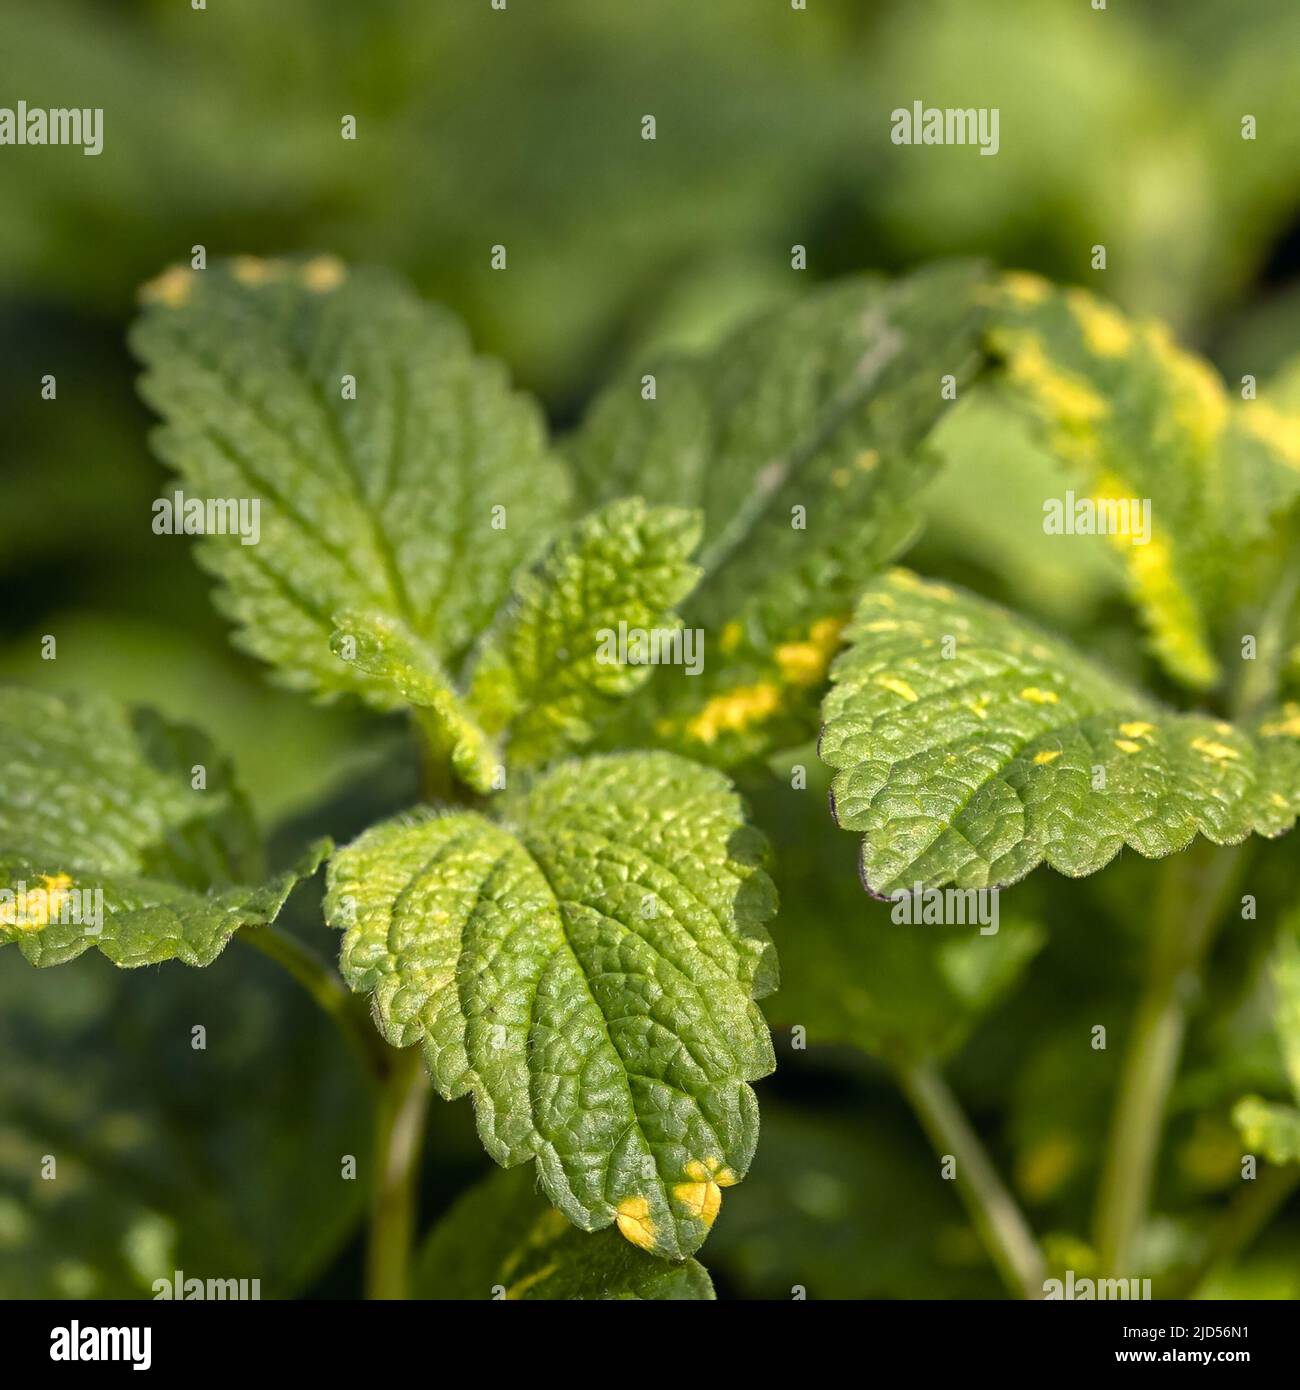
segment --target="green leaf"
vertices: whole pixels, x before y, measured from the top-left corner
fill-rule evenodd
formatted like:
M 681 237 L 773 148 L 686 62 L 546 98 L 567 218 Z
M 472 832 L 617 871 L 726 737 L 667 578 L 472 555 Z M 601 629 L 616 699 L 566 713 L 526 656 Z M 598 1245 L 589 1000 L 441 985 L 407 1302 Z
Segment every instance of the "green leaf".
M 371 1098 L 361 1063 L 331 1021 L 281 969 L 253 951 L 231 950 L 205 970 L 119 971 L 93 951 L 59 971 L 33 971 L 16 952 L 0 951 L 0 1298 L 151 1298 L 153 1281 L 175 1277 L 259 1279 L 262 1299 L 292 1297 L 320 1277 L 359 1223 L 371 1177 Z M 342 1155 L 355 1155 L 359 1181 L 340 1181 Z M 204 1046 L 194 1045 L 197 1025 L 205 1029 Z M 46 1155 L 57 1164 L 51 1179 Z
M 701 534 L 699 515 L 671 507 L 648 508 L 639 498 L 610 503 L 572 525 L 537 566 L 518 580 L 512 604 L 502 613 L 474 660 L 468 702 L 486 728 L 494 733 L 509 728 L 509 753 L 513 766 L 536 767 L 591 740 L 618 701 L 642 686 L 651 673 L 650 650 L 639 654 L 626 639 L 646 641 L 652 629 L 662 636 L 680 630 L 681 621 L 670 609 L 692 589 L 700 572 L 688 562 Z
M 532 553 L 565 513 L 567 484 L 561 468 L 546 455 L 542 417 L 534 404 L 512 390 L 500 365 L 473 355 L 462 327 L 450 314 L 417 298 L 403 282 L 378 271 L 346 269 L 333 259 L 265 261 L 244 257 L 197 272 L 174 267 L 145 289 L 146 309 L 130 335 L 133 349 L 146 366 L 140 391 L 167 422 L 154 436 L 157 449 L 195 499 L 246 499 L 260 504 L 260 538 L 252 545 L 235 535 L 207 535 L 198 545 L 200 561 L 220 580 L 218 603 L 235 624 L 238 643 L 277 668 L 284 683 L 328 697 L 348 690 L 383 710 L 399 703 L 392 681 L 330 651 L 336 613 L 377 613 L 401 625 L 443 666 L 453 670 L 504 598 L 514 569 Z
M 889 1093 L 861 1092 L 841 1075 L 838 1092 L 850 1105 L 800 1107 L 774 1100 L 765 1105 L 763 1140 L 744 1197 L 710 1243 L 709 1262 L 714 1274 L 741 1297 L 788 1301 L 801 1286 L 810 1300 L 898 1298 L 995 1298 L 1001 1289 L 951 1182 L 942 1180 L 921 1130 Z
M 656 673 L 621 737 L 630 742 L 655 742 L 725 766 L 804 740 L 816 729 L 817 696 L 839 633 L 863 581 L 907 544 L 918 524 L 911 498 L 938 466 L 924 440 L 949 406 L 941 378 L 951 374 L 959 391 L 980 368 L 983 271 L 957 263 L 928 270 L 898 282 L 859 277 L 819 288 L 791 308 L 779 310 L 738 331 L 712 352 L 651 363 L 606 389 L 567 448 L 582 496 L 592 501 L 636 491 L 656 503 L 698 507 L 705 514 L 701 586 L 682 612 L 687 627 L 703 629 L 709 646 L 703 675 L 695 679 L 669 667 Z M 644 375 L 655 376 L 655 398 L 644 399 Z
M 335 616 L 337 626 L 330 640 L 337 656 L 389 687 L 401 702 L 414 709 L 425 735 L 430 757 L 448 758 L 459 779 L 482 794 L 491 790 L 499 756 L 491 738 L 475 723 L 436 658 L 402 623 L 381 613 L 345 611 Z
M 834 664 L 820 753 L 836 773 L 832 786 L 834 812 L 842 828 L 864 832 L 861 869 L 868 890 L 882 896 L 920 884 L 983 888 L 1015 882 L 1043 862 L 1073 877 L 1101 869 L 1125 844 L 1152 858 L 1183 849 L 1198 832 L 1217 845 L 1237 843 L 1253 832 L 1273 837 L 1291 828 L 1300 809 L 1300 707 L 1291 706 L 1239 727 L 1202 715 L 1173 713 L 1123 686 L 1069 647 L 1003 609 L 897 569 L 867 588 L 848 634 L 849 647 Z
M 669 1258 L 680 1258 L 700 1246 L 721 1202 L 721 1187 L 742 1180 L 757 1141 L 757 1107 L 749 1083 L 773 1069 L 770 1037 L 754 999 L 775 986 L 774 954 L 763 924 L 775 907 L 761 837 L 745 826 L 740 803 L 722 775 L 666 753 L 599 757 L 559 765 L 524 792 L 504 798 L 501 822 L 473 812 L 417 812 L 373 827 L 330 861 L 326 919 L 345 930 L 340 967 L 353 990 L 372 992 L 379 1030 L 396 1047 L 420 1043 L 437 1088 L 448 1099 L 472 1092 L 483 1144 L 503 1167 L 536 1159 L 547 1195 L 573 1223 L 591 1231 L 616 1223 L 629 1241 Z
M 1300 495 L 1300 422 L 1263 401 L 1232 397 L 1211 365 L 1178 347 L 1161 323 L 1131 321 L 1107 303 L 1080 289 L 1058 290 L 1034 275 L 1012 274 L 989 297 L 995 313 L 989 339 L 1012 393 L 1039 420 L 1051 449 L 1077 471 L 1087 498 L 1097 502 L 1129 499 L 1150 504 L 1150 536 L 1138 545 L 1129 533 L 1109 535 L 1125 562 L 1130 592 L 1149 629 L 1153 650 L 1170 674 L 1194 689 L 1211 687 L 1221 674 L 1214 648 L 1214 614 L 1237 581 L 1238 563 L 1268 531 L 1269 519 Z
M 426 1299 L 571 1300 L 713 1300 L 714 1293 L 707 1271 L 694 1259 L 669 1264 L 634 1248 L 610 1229 L 587 1235 L 573 1226 L 538 1193 L 532 1169 L 494 1172 L 459 1199 L 431 1233 L 418 1258 L 415 1276 L 415 1296 Z
M 1232 1118 L 1248 1149 L 1259 1152 L 1271 1163 L 1279 1165 L 1300 1161 L 1300 1110 L 1284 1104 L 1271 1103 L 1255 1096 L 1241 1098 L 1234 1108 Z
M 1288 932 L 1282 935 L 1272 962 L 1271 973 L 1276 995 L 1274 1026 L 1295 1101 L 1300 1105 L 1300 939 Z M 1300 1162 L 1300 1110 L 1296 1106 L 1271 1103 L 1257 1096 L 1246 1096 L 1239 1101 L 1233 1111 L 1233 1120 L 1248 1147 L 1259 1150 L 1273 1164 Z
M 943 1060 L 959 1048 L 981 1018 L 1004 1001 L 1045 939 L 1019 898 L 983 904 L 984 924 L 972 913 L 965 926 L 895 920 L 895 910 L 863 895 L 854 870 L 855 847 L 848 837 L 829 835 L 816 808 L 825 804 L 830 774 L 814 762 L 807 769 L 807 786 L 796 790 L 784 779 L 774 777 L 755 795 L 754 814 L 759 823 L 771 828 L 776 880 L 782 906 L 774 932 L 782 958 L 782 987 L 766 1010 L 774 1027 L 801 1025 L 809 1053 L 844 1043 L 893 1061 Z
M 62 699 L 15 688 L 0 691 L 0 943 L 15 942 L 30 962 L 41 967 L 70 961 L 93 945 L 117 965 L 131 967 L 175 959 L 197 966 L 210 964 L 238 928 L 272 923 L 295 884 L 315 871 L 329 850 L 327 841 L 312 846 L 292 870 L 264 882 L 251 816 L 224 763 L 195 730 L 167 724 L 149 711 L 133 712 L 102 698 Z M 198 768 L 203 768 L 204 785 L 193 786 Z

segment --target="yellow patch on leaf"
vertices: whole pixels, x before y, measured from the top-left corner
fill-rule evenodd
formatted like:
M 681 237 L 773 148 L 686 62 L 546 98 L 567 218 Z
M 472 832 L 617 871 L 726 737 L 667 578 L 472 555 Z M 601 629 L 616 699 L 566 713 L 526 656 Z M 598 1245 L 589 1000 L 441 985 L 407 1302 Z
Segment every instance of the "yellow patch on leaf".
M 1154 726 L 1149 723 L 1137 721 L 1120 724 L 1120 730 L 1127 738 L 1142 738 L 1153 732 Z
M 1201 449 L 1210 449 L 1218 440 L 1228 420 L 1228 399 L 1220 377 L 1208 363 L 1178 346 L 1167 326 L 1157 321 L 1143 324 L 1143 340 L 1168 376 L 1172 397 L 1172 411 L 1175 421 Z
M 1283 706 L 1282 713 L 1283 717 L 1279 720 L 1270 722 L 1261 726 L 1260 731 L 1261 735 L 1270 736 L 1289 735 L 1300 738 L 1300 703 L 1289 702 Z
M 677 1184 L 673 1189 L 673 1196 L 689 1209 L 692 1215 L 711 1227 L 721 1207 L 723 1187 L 734 1185 L 737 1180 L 730 1168 L 722 1167 L 718 1158 L 711 1156 L 703 1160 L 691 1160 L 685 1166 L 685 1174 L 690 1181 Z
M 1084 380 L 1061 369 L 1050 360 L 1040 336 L 1029 330 L 1010 330 L 995 335 L 997 348 L 1005 354 L 1008 373 L 1013 383 L 1023 388 L 1048 416 L 1067 430 L 1086 432 L 1111 413 L 1107 401 Z
M 1192 741 L 1190 746 L 1196 751 L 1206 757 L 1216 761 L 1225 761 L 1237 759 L 1241 756 L 1237 750 L 1225 744 L 1203 737 L 1198 737 Z
M 62 873 L 53 876 L 41 875 L 41 887 L 26 888 L 14 894 L 11 900 L 0 904 L 0 925 L 30 931 L 39 931 L 56 918 L 72 887 L 72 880 L 69 875 Z
M 742 687 L 715 696 L 685 724 L 685 732 L 697 741 L 712 745 L 724 732 L 739 732 L 770 717 L 780 708 L 780 689 L 772 682 L 760 682 L 750 686 Z
M 885 675 L 876 677 L 876 684 L 910 702 L 915 702 L 919 698 L 913 687 L 906 681 L 900 678 Z
M 138 291 L 140 302 L 147 304 L 159 304 L 169 308 L 179 308 L 187 303 L 192 293 L 194 272 L 188 268 L 180 265 L 174 265 L 166 269 L 156 277 L 143 284 Z
M 1066 302 L 1080 328 L 1087 348 L 1098 356 L 1117 357 L 1127 352 L 1133 340 L 1133 331 L 1128 321 L 1118 310 L 1084 290 L 1075 288 L 1066 292 Z
M 646 1251 L 653 1251 L 656 1243 L 655 1225 L 649 1215 L 649 1203 L 645 1196 L 627 1197 L 616 1207 L 616 1224 L 619 1231 L 628 1241 Z
M 238 282 L 248 287 L 256 287 L 269 283 L 283 275 L 284 263 L 246 255 L 235 258 L 233 265 L 233 275 Z
M 1300 469 L 1300 415 L 1282 412 L 1260 401 L 1245 402 L 1236 416 L 1247 432 L 1276 451 L 1289 466 Z
M 346 277 L 346 267 L 338 258 L 328 255 L 315 257 L 302 267 L 302 281 L 306 288 L 316 293 L 324 293 L 334 290 L 343 283 Z
M 807 641 L 785 643 L 777 647 L 774 654 L 782 675 L 789 683 L 797 685 L 814 685 L 824 677 L 846 621 L 843 617 L 820 619 L 811 626 Z
M 1016 304 L 1027 307 L 1042 303 L 1051 294 L 1051 284 L 1044 278 L 1033 273 L 1013 271 L 1004 274 L 999 285 L 1003 293 Z
M 1130 545 L 1126 537 L 1111 537 L 1123 548 L 1134 590 L 1147 612 L 1156 648 L 1174 672 L 1199 689 L 1212 685 L 1217 677 L 1218 667 L 1202 636 L 1202 625 L 1193 602 L 1176 575 L 1172 553 L 1166 540 L 1154 532 L 1146 545 Z
M 1060 750 L 1042 750 L 1034 756 L 1033 761 L 1036 765 L 1045 765 L 1049 764 L 1062 755 Z
M 1024 687 L 1019 693 L 1020 698 L 1036 704 L 1042 705 L 1059 703 L 1059 696 L 1055 691 L 1042 689 L 1035 686 Z

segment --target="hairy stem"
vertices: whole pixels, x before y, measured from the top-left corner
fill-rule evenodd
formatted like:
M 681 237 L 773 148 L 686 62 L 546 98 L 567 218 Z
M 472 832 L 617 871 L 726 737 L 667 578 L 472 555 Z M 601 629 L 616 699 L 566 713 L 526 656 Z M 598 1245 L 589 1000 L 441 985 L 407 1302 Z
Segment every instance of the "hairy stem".
M 1095 1219 L 1095 1236 L 1102 1272 L 1112 1277 L 1135 1277 L 1135 1244 L 1146 1218 L 1167 1102 L 1180 1059 L 1189 1011 L 1199 991 L 1201 968 L 1228 899 L 1246 859 L 1242 846 L 1224 850 L 1199 839 L 1191 849 L 1170 857 L 1164 864 L 1146 984 L 1138 1003 L 1122 1070 L 1098 1195 Z
M 383 1077 L 391 1067 L 390 1050 L 376 1032 L 361 1000 L 350 992 L 338 974 L 323 958 L 292 936 L 272 926 L 249 929 L 237 934 L 236 939 L 256 949 L 282 966 L 307 992 L 317 1004 L 335 1023 L 340 1031 L 357 1050 L 368 1071 L 375 1077 Z
M 899 1082 L 939 1155 L 951 1155 L 956 1160 L 956 1180 L 961 1197 L 993 1261 L 1009 1290 L 1016 1296 L 1032 1299 L 1042 1298 L 1046 1264 L 1034 1236 L 1016 1202 L 999 1177 L 987 1153 L 942 1075 L 932 1063 L 903 1064 L 896 1069 Z
M 366 1297 L 377 1301 L 409 1298 L 412 1248 L 416 1214 L 416 1183 L 430 1088 L 418 1047 L 395 1055 L 392 1068 L 380 1091 L 377 1113 L 374 1161 L 378 1169 L 373 1189 L 366 1267 Z

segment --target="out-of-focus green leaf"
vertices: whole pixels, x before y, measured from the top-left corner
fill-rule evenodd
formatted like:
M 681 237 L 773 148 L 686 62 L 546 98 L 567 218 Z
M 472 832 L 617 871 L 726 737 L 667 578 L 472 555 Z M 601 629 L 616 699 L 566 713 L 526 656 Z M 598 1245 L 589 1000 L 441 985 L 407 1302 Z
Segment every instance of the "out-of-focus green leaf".
M 259 668 L 231 650 L 221 634 L 180 630 L 164 619 L 81 609 L 49 615 L 41 627 L 57 637 L 57 661 L 43 661 L 38 629 L 12 642 L 0 656 L 0 671 L 5 679 L 49 693 L 72 694 L 91 689 L 126 705 L 148 704 L 172 722 L 199 724 L 230 757 L 260 821 L 268 825 L 327 791 L 366 757 L 363 716 L 340 709 L 305 706 L 300 696 L 268 686 Z
M 853 1116 L 826 1115 L 822 1109 L 766 1104 L 763 1139 L 746 1192 L 747 1201 L 733 1204 L 720 1220 L 708 1255 L 717 1282 L 745 1296 L 772 1299 L 997 1298 L 1000 1287 L 962 1208 L 953 1183 L 945 1180 L 918 1127 L 902 1108 L 872 1097 L 860 1101 Z
M 415 1296 L 428 1299 L 573 1300 L 711 1300 L 715 1295 L 707 1272 L 694 1258 L 671 1264 L 640 1251 L 609 1229 L 588 1235 L 572 1225 L 539 1193 L 531 1168 L 493 1172 L 456 1202 L 430 1235 L 416 1261 Z
M 1107 534 L 1123 556 L 1131 594 L 1150 632 L 1154 651 L 1172 675 L 1192 687 L 1209 688 L 1221 675 L 1213 643 L 1212 616 L 1236 554 L 1245 554 L 1267 534 L 1270 519 L 1300 495 L 1300 417 L 1289 417 L 1264 400 L 1233 400 L 1210 364 L 1177 347 L 1162 324 L 1131 321 L 1104 301 L 1081 289 L 1057 290 L 1038 277 L 1015 274 L 1003 278 L 989 341 L 1004 363 L 1007 384 L 1043 424 L 1049 447 L 1077 472 L 1083 501 L 1091 508 L 1128 508 L 1126 523 Z M 1071 498 L 1061 497 L 1061 524 L 1076 523 Z M 1140 521 L 1131 514 L 1134 506 L 1145 510 Z
M 777 885 L 782 905 L 774 930 L 782 956 L 782 985 L 766 1008 L 775 1027 L 801 1026 L 809 1050 L 847 1043 L 894 1062 L 943 1059 L 959 1048 L 975 1024 L 1009 992 L 1042 942 L 1042 933 L 1013 899 L 973 904 L 969 923 L 953 925 L 894 920 L 896 905 L 881 904 L 863 895 L 855 869 L 855 847 L 849 839 L 827 833 L 824 806 L 829 777 L 807 751 L 807 788 L 796 790 L 775 780 L 754 796 L 755 816 L 770 831 L 774 842 Z
M 1276 1031 L 1296 1105 L 1271 1103 L 1255 1095 L 1243 1097 L 1234 1108 L 1233 1119 L 1248 1149 L 1258 1150 L 1274 1165 L 1300 1161 L 1300 1060 L 1300 938 L 1287 932 L 1279 941 L 1271 972 L 1276 998 L 1274 1017 Z
M 252 952 L 235 949 L 204 971 L 117 971 L 93 952 L 57 972 L 34 972 L 16 953 L 0 952 L 0 1296 L 7 1298 L 152 1298 L 154 1281 L 174 1278 L 259 1279 L 262 1299 L 298 1294 L 335 1257 L 360 1216 L 371 1179 L 371 1124 L 365 1078 L 347 1045 L 296 984 Z M 355 1158 L 356 1180 L 348 1180 L 347 1156 Z
M 1293 1106 L 1268 1102 L 1251 1095 L 1240 1100 L 1233 1111 L 1233 1119 L 1247 1148 L 1262 1153 L 1270 1163 L 1281 1164 L 1300 1161 L 1300 1111 Z
M 924 529 L 909 556 L 909 564 L 920 571 L 958 579 L 970 572 L 980 581 L 973 585 L 986 595 L 1024 606 L 1027 611 L 1058 626 L 1095 633 L 1100 609 L 1111 596 L 1123 593 L 1124 574 L 1119 551 L 1091 536 L 1051 536 L 1043 530 L 1043 501 L 1062 493 L 1062 464 L 1031 432 L 1033 427 L 1003 393 L 980 383 L 940 422 L 931 440 L 945 462 L 919 499 L 925 514 Z M 997 505 L 988 505 L 992 479 L 996 479 Z

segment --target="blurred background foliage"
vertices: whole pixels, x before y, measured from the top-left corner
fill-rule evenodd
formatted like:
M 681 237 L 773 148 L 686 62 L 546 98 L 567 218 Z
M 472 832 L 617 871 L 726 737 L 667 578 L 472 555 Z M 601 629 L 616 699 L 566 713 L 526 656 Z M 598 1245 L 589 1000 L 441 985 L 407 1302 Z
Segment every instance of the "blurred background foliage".
M 1086 0 L 812 0 L 798 13 L 784 0 L 511 0 L 505 15 L 482 0 L 210 0 L 202 12 L 179 0 L 8 0 L 0 11 L 0 61 L 9 100 L 105 108 L 104 153 L 6 147 L 0 160 L 0 410 L 3 417 L 0 676 L 57 688 L 96 687 L 200 723 L 234 756 L 261 816 L 288 852 L 309 831 L 346 835 L 414 797 L 405 736 L 344 708 L 310 709 L 230 648 L 184 539 L 153 536 L 148 504 L 169 485 L 149 449 L 122 337 L 139 284 L 201 243 L 210 255 L 318 250 L 393 265 L 465 317 L 478 344 L 503 358 L 564 430 L 617 366 L 655 346 L 708 343 L 743 316 L 839 273 L 970 254 L 1095 288 L 1130 312 L 1158 314 L 1227 373 L 1267 376 L 1300 349 L 1300 7 L 1291 0 L 1158 0 L 1093 12 Z M 788 989 L 771 1002 L 783 1066 L 761 1089 L 765 1128 L 752 1178 L 728 1200 L 704 1259 L 722 1296 L 937 1297 L 997 1294 L 996 1278 L 878 1055 L 901 1033 L 949 1060 L 953 1082 L 1033 1220 L 1076 1265 L 1123 1033 L 1142 960 L 1143 865 L 1127 860 L 1080 886 L 1038 875 L 1016 893 L 992 968 L 943 934 L 897 948 L 853 875 L 853 841 L 823 824 L 818 790 L 789 791 L 790 757 L 750 790 L 781 857 L 784 910 L 778 928 Z M 13 952 L 0 956 L 0 1295 L 139 1293 L 172 1269 L 262 1275 L 264 1295 L 356 1293 L 361 1198 L 336 1178 L 341 1154 L 368 1151 L 362 1078 L 295 989 L 237 943 L 210 972 L 118 976 L 95 955 L 39 978 Z M 1243 1090 L 1286 1094 L 1259 966 L 1295 878 L 1293 845 L 1260 851 L 1260 920 L 1225 934 L 1193 1032 L 1160 1176 L 1159 1267 L 1194 1263 L 1235 1177 L 1240 1148 L 1227 1116 Z M 1046 620 L 1131 665 L 1134 646 L 1106 550 L 1005 545 L 1005 528 L 983 525 L 992 477 L 1007 514 L 1038 515 L 1050 460 L 993 398 L 964 402 L 938 439 L 951 464 L 930 496 L 930 527 L 911 563 L 1026 597 Z M 1001 153 L 892 146 L 888 112 L 913 102 L 1001 109 Z M 433 1107 L 423 1197 L 429 1219 L 487 1167 L 464 1105 Z M 1215 1293 L 1300 1294 L 1296 1204 L 1282 1225 L 1209 1287 Z M 78 1154 L 75 1183 L 41 1184 L 31 1158 L 55 1147 Z M 319 910 L 309 889 L 295 899 L 293 929 L 320 944 Z M 1082 1041 L 1097 1022 L 1112 1033 L 1105 1053 Z M 836 1009 L 821 1012 L 828 979 L 844 982 Z M 508 247 L 508 273 L 489 270 L 492 244 Z M 57 403 L 39 399 L 42 374 L 57 376 Z M 808 271 L 790 270 L 792 244 L 807 246 Z M 1093 244 L 1107 245 L 1105 274 L 1089 269 Z M 194 1024 L 209 1028 L 206 1052 L 187 1045 Z M 339 138 L 343 114 L 357 117 L 358 140 Z M 45 633 L 57 637 L 57 661 L 40 660 Z M 656 115 L 657 140 L 639 139 L 645 113 Z

